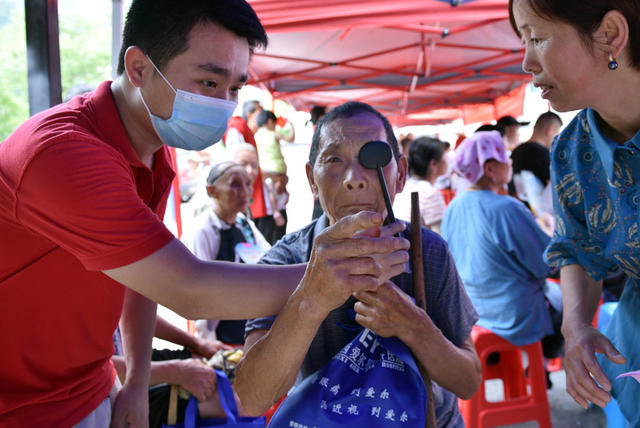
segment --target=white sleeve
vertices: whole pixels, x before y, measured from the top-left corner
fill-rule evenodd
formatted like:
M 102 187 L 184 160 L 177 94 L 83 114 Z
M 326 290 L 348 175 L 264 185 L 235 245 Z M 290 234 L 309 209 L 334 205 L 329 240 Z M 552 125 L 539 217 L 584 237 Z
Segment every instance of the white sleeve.
M 227 148 L 231 147 L 235 144 L 243 143 L 247 143 L 246 142 L 243 136 L 237 129 L 233 128 L 229 128 L 226 135 L 225 144 Z
M 426 226 L 430 226 L 441 221 L 444 215 L 445 205 L 444 197 L 440 191 L 434 188 L 429 194 L 422 192 L 419 193 L 419 201 L 420 211 L 423 221 Z
M 193 231 L 191 238 L 184 241 L 186 245 L 199 259 L 209 261 L 215 260 L 218 254 L 220 243 L 220 234 L 218 229 L 211 227 L 199 228 Z

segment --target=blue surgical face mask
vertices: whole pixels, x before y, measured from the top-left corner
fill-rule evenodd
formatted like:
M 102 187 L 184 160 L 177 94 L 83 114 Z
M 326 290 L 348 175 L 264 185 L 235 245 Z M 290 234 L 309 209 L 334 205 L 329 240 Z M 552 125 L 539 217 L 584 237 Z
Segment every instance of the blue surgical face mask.
M 153 62 L 149 59 L 156 70 L 164 80 L 175 93 L 171 118 L 164 119 L 151 113 L 145 101 L 140 88 L 138 88 L 142 101 L 148 113 L 155 131 L 162 142 L 169 146 L 189 150 L 202 150 L 221 140 L 227 128 L 227 124 L 237 105 L 237 101 L 230 101 L 175 89 L 158 69 Z

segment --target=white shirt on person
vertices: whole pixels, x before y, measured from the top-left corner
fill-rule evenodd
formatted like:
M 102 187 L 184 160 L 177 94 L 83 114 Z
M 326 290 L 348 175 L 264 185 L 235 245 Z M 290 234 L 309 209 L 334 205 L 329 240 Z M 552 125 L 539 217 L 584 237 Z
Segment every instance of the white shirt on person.
M 418 192 L 419 208 L 421 219 L 421 226 L 428 227 L 441 221 L 444 215 L 445 207 L 445 202 L 444 197 L 440 191 L 433 186 L 430 182 L 409 177 L 402 192 L 396 195 L 393 205 L 393 208 L 396 218 L 407 221 L 411 220 L 411 192 Z
M 209 261 L 217 259 L 220 246 L 220 230 L 228 229 L 234 225 L 230 225 L 218 217 L 213 209 L 210 209 L 194 218 L 195 226 L 190 234 L 182 239 L 186 246 L 200 259 Z M 238 216 L 243 219 L 247 220 L 253 234 L 256 246 L 264 253 L 271 247 L 264 237 L 253 222 L 240 213 Z M 235 262 L 239 262 L 239 257 L 237 253 Z

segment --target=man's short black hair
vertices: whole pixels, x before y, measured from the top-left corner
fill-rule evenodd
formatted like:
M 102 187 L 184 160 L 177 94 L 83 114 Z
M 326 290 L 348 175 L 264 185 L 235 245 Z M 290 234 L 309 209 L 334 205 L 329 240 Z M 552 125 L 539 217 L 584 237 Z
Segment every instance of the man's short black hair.
M 121 47 L 117 72 L 120 76 L 124 71 L 124 54 L 129 46 L 138 46 L 147 54 L 161 72 L 171 59 L 187 50 L 188 37 L 195 24 L 211 22 L 218 24 L 239 36 L 247 39 L 251 51 L 258 46 L 266 47 L 267 43 L 266 33 L 255 12 L 245 0 L 133 0 L 127 15 L 123 31 Z
M 550 126 L 556 123 L 562 126 L 563 124 L 562 120 L 559 115 L 553 112 L 547 111 L 549 112 L 542 113 L 538 118 L 535 123 L 534 128 L 534 132 L 542 132 Z
M 258 115 L 256 119 L 257 126 L 260 127 L 266 125 L 269 120 L 273 120 L 275 123 L 277 120 L 277 118 L 273 112 L 268 110 L 262 110 Z
M 370 105 L 362 102 L 350 101 L 336 107 L 331 110 L 318 121 L 313 135 L 309 158 L 309 165 L 313 168 L 319 152 L 322 131 L 325 126 L 336 120 L 350 118 L 361 113 L 369 113 L 374 115 L 380 119 L 385 129 L 386 137 L 387 141 L 391 147 L 395 160 L 399 159 L 401 155 L 396 138 L 391 125 L 387 118 Z

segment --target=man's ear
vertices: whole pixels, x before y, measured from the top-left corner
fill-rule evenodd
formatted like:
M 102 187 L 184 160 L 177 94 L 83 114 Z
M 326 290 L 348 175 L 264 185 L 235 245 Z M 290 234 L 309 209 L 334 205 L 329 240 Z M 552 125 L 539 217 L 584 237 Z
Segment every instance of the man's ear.
M 207 193 L 209 197 L 214 198 L 216 197 L 217 193 L 214 185 L 207 185 L 206 188 Z
M 594 32 L 593 37 L 607 54 L 611 54 L 614 59 L 618 59 L 629 43 L 629 25 L 625 16 L 617 10 L 609 10 L 604 16 L 597 30 Z
M 131 84 L 136 87 L 141 87 L 153 75 L 155 70 L 153 66 L 143 51 L 138 46 L 131 46 L 125 51 L 124 60 L 125 72 Z
M 408 165 L 407 158 L 402 154 L 397 161 L 397 169 L 398 171 L 396 183 L 396 189 L 395 193 L 397 194 L 401 193 L 404 188 L 406 182 L 408 171 Z
M 311 190 L 314 197 L 314 198 L 318 198 L 319 197 L 319 193 L 318 188 L 313 177 L 313 172 L 310 163 L 306 163 L 305 168 L 308 181 Z

